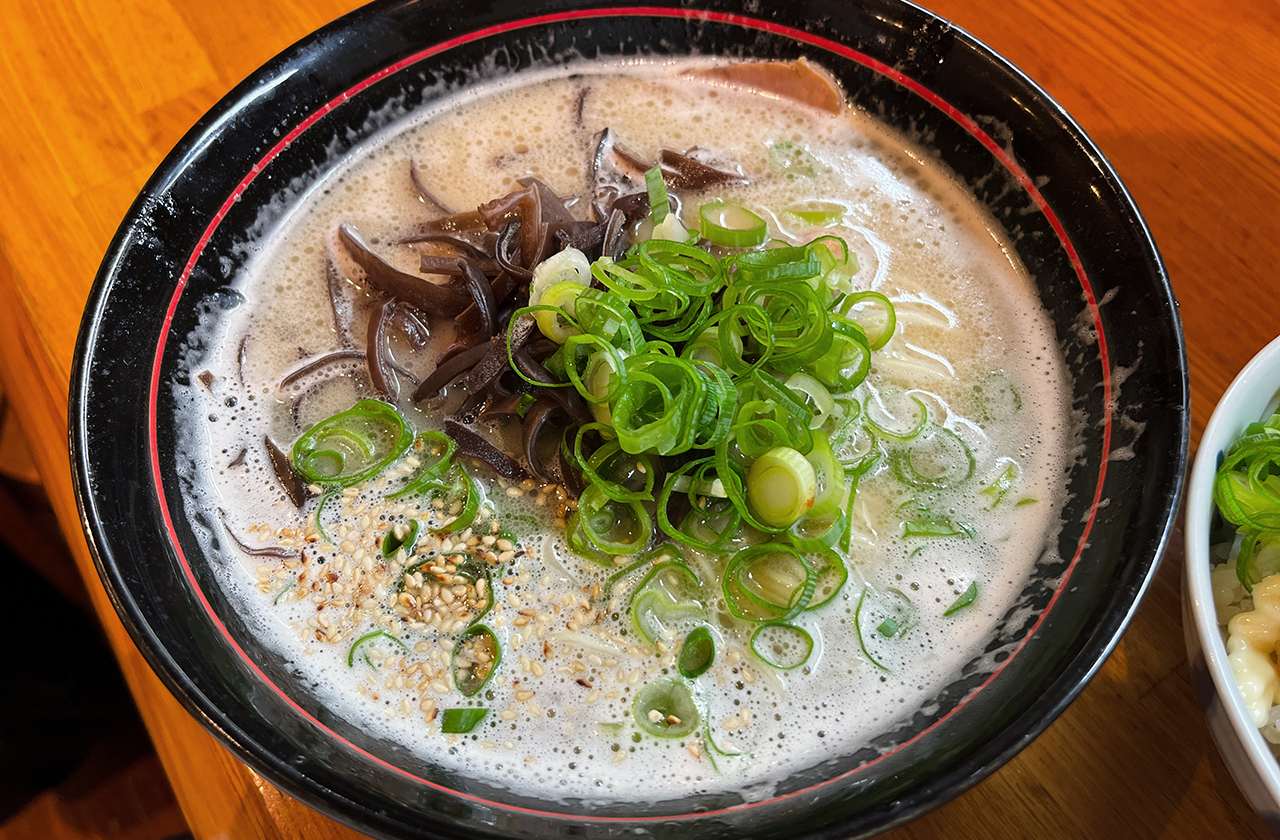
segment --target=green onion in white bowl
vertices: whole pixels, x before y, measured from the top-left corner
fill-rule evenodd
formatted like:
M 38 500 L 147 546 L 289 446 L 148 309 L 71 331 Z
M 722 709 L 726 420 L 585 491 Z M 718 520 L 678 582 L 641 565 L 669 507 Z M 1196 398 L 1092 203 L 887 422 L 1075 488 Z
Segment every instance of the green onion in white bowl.
M 1215 518 L 1214 490 L 1219 466 L 1234 443 L 1244 436 L 1250 425 L 1266 419 L 1274 412 L 1280 392 L 1280 338 L 1270 343 L 1248 363 L 1221 398 L 1200 440 L 1186 499 L 1184 632 L 1192 671 L 1214 740 L 1238 785 L 1261 816 L 1273 825 L 1280 824 L 1280 767 L 1272 747 L 1261 734 L 1233 673 L 1215 600 L 1212 567 L 1225 559 L 1211 556 Z

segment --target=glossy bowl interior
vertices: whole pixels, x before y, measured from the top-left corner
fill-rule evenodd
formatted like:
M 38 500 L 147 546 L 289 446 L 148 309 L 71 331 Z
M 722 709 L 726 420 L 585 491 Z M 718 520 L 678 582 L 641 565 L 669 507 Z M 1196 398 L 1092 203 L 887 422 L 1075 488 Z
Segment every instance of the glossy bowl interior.
M 1280 396 L 1280 338 L 1261 350 L 1244 368 L 1221 397 L 1200 440 L 1186 495 L 1183 623 L 1192 674 L 1215 742 L 1239 787 L 1273 831 L 1280 833 L 1280 764 L 1268 743 L 1255 727 L 1234 678 L 1219 625 L 1211 581 L 1210 536 L 1214 513 L 1213 488 L 1215 475 L 1224 453 L 1244 432 L 1248 424 L 1264 419 L 1275 407 Z
M 1181 328 L 1163 265 L 1136 208 L 1099 151 L 1062 110 L 1026 77 L 971 37 L 917 7 L 895 0 L 809 0 L 764 5 L 728 0 L 621 7 L 594 0 L 542 3 L 389 0 L 360 10 L 297 44 L 250 77 L 199 122 L 162 165 L 126 217 L 99 273 L 83 321 L 70 409 L 77 486 L 85 527 L 108 590 L 141 651 L 186 707 L 264 777 L 319 809 L 374 835 L 414 837 L 560 836 L 779 837 L 865 835 L 910 818 L 958 794 L 1005 762 L 1057 716 L 1110 652 L 1150 578 L 1178 503 L 1188 440 L 1188 386 Z M 182 483 L 191 459 L 174 445 L 175 389 L 186 387 L 208 353 L 196 329 L 240 301 L 230 284 L 244 253 L 238 246 L 289 212 L 281 188 L 315 183 L 341 158 L 402 116 L 464 86 L 588 55 L 655 59 L 692 54 L 769 59 L 808 57 L 833 71 L 856 106 L 914 137 L 954 172 L 1006 228 L 1049 313 L 1070 375 L 1080 455 L 1063 480 L 1069 497 L 1056 535 L 991 642 L 995 662 L 967 668 L 929 705 L 855 752 L 817 757 L 813 766 L 780 783 L 773 798 L 751 803 L 730 795 L 628 806 L 536 801 L 443 771 L 334 717 L 292 677 L 287 661 L 255 640 L 219 588 L 193 531 L 209 524 L 186 506 Z

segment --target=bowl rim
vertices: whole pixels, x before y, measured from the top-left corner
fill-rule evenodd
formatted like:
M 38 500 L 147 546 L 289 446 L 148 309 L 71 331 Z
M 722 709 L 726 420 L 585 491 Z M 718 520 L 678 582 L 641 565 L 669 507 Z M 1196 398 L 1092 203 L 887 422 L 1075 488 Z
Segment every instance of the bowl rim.
M 965 783 L 944 791 L 944 799 L 958 794 L 1004 763 L 1033 737 L 1047 728 L 1084 687 L 1114 647 L 1135 611 L 1150 582 L 1160 550 L 1167 543 L 1173 516 L 1163 517 L 1163 526 L 1153 540 L 1158 546 L 1152 557 L 1146 558 L 1141 582 L 1127 608 L 1101 625 L 1092 628 L 1094 635 L 1082 633 L 1078 640 L 1088 643 L 1086 648 L 1063 658 L 1064 672 L 1056 679 L 1047 679 L 1043 688 L 1053 696 L 1042 696 L 1023 713 L 1009 722 L 1010 728 L 1028 719 L 1032 723 L 1020 729 L 1025 737 L 1016 742 L 1006 743 L 998 739 L 979 771 Z M 242 103 L 238 95 L 242 88 L 261 76 L 264 70 L 259 69 L 209 112 L 178 145 L 157 171 L 128 215 L 104 263 L 99 279 L 108 276 L 111 264 L 125 246 L 126 224 L 135 220 L 145 197 L 157 190 L 181 167 L 181 157 L 192 153 L 213 133 L 211 126 L 222 116 Z M 1036 91 L 1074 137 L 1082 141 L 1083 151 L 1091 158 L 1132 211 L 1136 227 L 1135 233 L 1150 247 L 1159 281 L 1169 290 L 1168 279 L 1142 217 L 1115 172 L 1084 133 L 1058 104 L 1023 74 L 985 45 L 956 28 L 962 37 L 1023 83 Z M 82 351 L 94 340 L 82 330 L 72 394 L 72 448 L 77 462 L 76 479 L 82 519 L 101 572 L 108 575 L 93 534 L 94 525 L 85 501 L 89 480 L 80 474 L 85 467 L 75 434 L 82 425 L 84 406 L 82 398 L 87 376 Z M 169 670 L 174 667 L 162 647 L 150 650 L 149 661 L 190 710 L 197 713 L 203 724 L 229 744 L 243 758 L 260 758 L 215 720 L 197 708 L 201 701 L 192 685 L 178 683 Z M 1182 445 L 1176 460 L 1179 470 L 1185 461 L 1187 444 L 1185 342 L 1178 322 L 1177 335 L 1184 383 Z M 118 612 L 138 614 L 139 607 L 126 591 L 107 586 Z M 99 311 L 107 293 L 105 287 L 99 294 L 95 283 L 95 293 L 86 312 L 86 322 Z M 345 16 L 305 39 L 286 52 L 296 50 L 320 33 L 340 28 L 346 20 Z M 136 641 L 148 632 L 144 622 L 125 621 Z M 1166 501 L 1168 510 L 1176 510 L 1181 488 L 1180 482 Z M 937 801 L 908 810 L 901 818 L 906 819 L 934 806 Z M 351 13 L 355 15 L 396 4 L 382 3 Z M 314 804 L 314 797 L 301 797 Z M 86 332 L 96 332 L 96 323 Z M 936 20 L 942 20 L 931 13 L 926 13 Z
M 1195 629 L 1217 696 L 1221 701 L 1231 727 L 1274 802 L 1280 803 L 1280 763 L 1254 723 L 1236 684 L 1218 621 L 1212 586 L 1209 540 L 1213 506 L 1213 486 L 1220 455 L 1242 434 L 1249 423 L 1264 419 L 1264 413 L 1280 393 L 1280 340 L 1279 336 L 1255 354 L 1236 376 L 1220 398 L 1200 439 L 1186 492 L 1185 534 L 1185 577 Z

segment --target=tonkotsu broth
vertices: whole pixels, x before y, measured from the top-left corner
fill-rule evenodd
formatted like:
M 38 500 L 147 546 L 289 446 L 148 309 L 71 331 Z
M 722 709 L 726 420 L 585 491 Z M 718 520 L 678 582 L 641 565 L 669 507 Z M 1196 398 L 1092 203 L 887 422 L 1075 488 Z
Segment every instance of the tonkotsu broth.
M 222 512 L 228 531 L 248 546 L 301 547 L 303 562 L 242 552 L 217 533 L 223 551 L 241 560 L 220 566 L 221 582 L 268 645 L 294 664 L 328 708 L 364 729 L 400 742 L 432 762 L 531 797 L 648 802 L 730 790 L 757 800 L 795 771 L 858 748 L 920 710 L 972 660 L 998 654 L 984 649 L 1058 526 L 1062 474 L 1070 453 L 1065 374 L 1049 322 L 1003 234 L 927 154 L 855 111 L 837 117 L 782 100 L 675 77 L 682 66 L 580 66 L 468 93 L 402 125 L 325 181 L 265 241 L 237 286 L 247 300 L 221 324 L 221 357 L 208 384 L 186 392 L 193 439 L 206 455 L 193 508 Z M 492 515 L 472 529 L 500 554 L 491 521 L 520 538 L 492 578 L 497 604 L 485 620 L 502 644 L 503 661 L 484 692 L 465 699 L 448 684 L 448 657 L 439 644 L 460 634 L 410 625 L 391 611 L 405 562 L 382 561 L 376 540 L 413 510 L 383 503 L 385 486 L 368 485 L 326 508 L 332 547 L 314 535 L 316 494 L 301 512 L 285 499 L 261 444 L 265 433 L 286 449 L 310 425 L 371 394 L 360 361 L 341 368 L 293 414 L 297 389 L 281 393 L 278 383 L 305 360 L 339 349 L 326 279 L 326 253 L 358 294 L 360 272 L 337 254 L 335 228 L 346 221 L 404 270 L 416 271 L 417 254 L 390 244 L 436 213 L 419 199 L 407 172 L 418 161 L 422 181 L 453 210 L 467 210 L 513 190 L 519 177 L 538 176 L 561 196 L 589 196 L 588 165 L 594 133 L 607 126 L 636 154 L 653 161 L 659 149 L 699 147 L 726 166 L 736 164 L 752 183 L 683 196 L 683 222 L 695 230 L 700 203 L 729 197 L 769 219 L 771 236 L 802 244 L 823 233 L 843 237 L 859 258 L 854 288 L 880 290 L 897 304 L 898 330 L 856 393 L 873 404 L 907 388 L 971 447 L 977 464 L 973 482 L 933 505 L 974 530 L 973 538 L 905 538 L 902 524 L 913 497 L 885 466 L 857 486 L 848 581 L 830 603 L 795 620 L 814 637 L 814 652 L 802 668 L 779 671 L 753 658 L 741 632 L 722 628 L 714 666 L 696 680 L 696 696 L 719 754 L 711 751 L 705 723 L 686 738 L 642 736 L 630 713 L 637 690 L 672 667 L 680 636 L 698 622 L 674 622 L 668 652 L 654 656 L 618 632 L 628 626 L 625 612 L 592 592 L 612 571 L 572 555 L 538 490 L 516 495 L 481 465 L 472 471 L 492 502 Z M 976 416 L 972 387 L 995 371 L 1015 385 L 1022 405 L 1012 417 L 993 421 Z M 452 326 L 436 325 L 428 351 L 395 345 L 396 360 L 421 378 L 452 338 Z M 769 158 L 770 143 L 801 144 L 822 166 L 813 178 L 786 173 Z M 439 710 L 468 705 L 490 710 L 471 735 L 441 734 Z M 816 228 L 781 210 L 814 201 L 844 205 L 841 224 Z M 909 598 L 913 628 L 897 639 L 879 632 L 877 606 L 900 602 Z M 418 431 L 437 427 L 431 399 L 415 407 L 407 383 L 398 409 Z M 1003 505 L 978 492 L 1006 467 L 1013 458 L 1022 471 Z M 404 639 L 404 649 L 384 638 L 368 641 L 349 659 L 353 641 L 380 627 Z M 977 601 L 947 617 L 943 612 L 975 581 Z M 585 199 L 571 209 L 579 219 L 588 213 Z

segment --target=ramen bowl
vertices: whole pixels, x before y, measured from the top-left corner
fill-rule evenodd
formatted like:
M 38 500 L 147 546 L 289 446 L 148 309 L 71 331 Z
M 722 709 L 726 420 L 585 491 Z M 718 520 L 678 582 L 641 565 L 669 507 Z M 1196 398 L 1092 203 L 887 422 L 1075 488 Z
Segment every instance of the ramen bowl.
M 467 5 L 442 1 L 374 3 L 334 23 L 280 55 L 234 90 L 193 128 L 150 180 L 120 228 L 94 285 L 80 335 L 70 410 L 77 490 L 87 534 L 108 591 L 141 652 L 184 705 L 247 764 L 293 796 L 369 834 L 390 837 L 847 837 L 873 834 L 945 802 L 998 768 L 1054 720 L 1098 668 L 1131 618 L 1163 548 L 1179 497 L 1188 439 L 1188 384 L 1182 335 L 1168 279 L 1138 210 L 1094 144 L 1048 96 L 1012 66 L 963 32 L 909 3 L 818 0 L 765 6 L 744 2 L 623 7 L 597 2 Z M 967 664 L 928 702 L 853 749 L 824 754 L 762 795 L 707 795 L 636 804 L 538 799 L 437 765 L 334 714 L 284 657 L 260 640 L 223 590 L 197 532 L 210 530 L 210 512 L 190 507 L 191 454 L 179 445 L 177 396 L 218 349 L 201 340 L 206 328 L 244 300 L 231 282 L 247 258 L 244 246 L 289 213 L 290 201 L 381 132 L 447 93 L 578 60 L 583 56 L 654 62 L 689 55 L 788 60 L 806 57 L 831 71 L 856 107 L 913 138 L 958 179 L 1001 226 L 1034 281 L 1070 379 L 1067 398 L 1078 452 L 1062 477 L 1061 525 L 1034 557 L 1034 568 L 989 642 L 990 655 Z
M 1214 498 L 1215 475 L 1226 451 L 1244 434 L 1248 424 L 1265 419 L 1275 408 L 1280 389 L 1280 340 L 1273 340 L 1245 366 L 1221 397 L 1200 440 L 1187 491 L 1185 523 L 1185 556 L 1183 625 L 1191 671 L 1212 736 L 1235 781 L 1258 813 L 1274 831 L 1280 830 L 1280 762 L 1253 721 L 1230 665 L 1215 603 L 1211 572 L 1210 533 L 1216 513 Z

